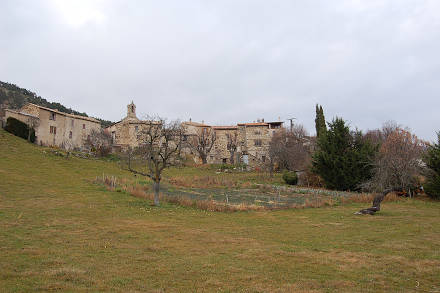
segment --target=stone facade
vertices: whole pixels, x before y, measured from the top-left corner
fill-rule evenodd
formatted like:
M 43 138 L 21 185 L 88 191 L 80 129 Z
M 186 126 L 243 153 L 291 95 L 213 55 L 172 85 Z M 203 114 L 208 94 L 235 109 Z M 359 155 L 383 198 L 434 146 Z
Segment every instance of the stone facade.
M 139 146 L 138 136 L 139 132 L 146 128 L 146 127 L 152 123 L 159 125 L 159 122 L 146 121 L 138 119 L 136 115 L 136 107 L 133 102 L 127 106 L 127 115 L 125 118 L 109 127 L 105 129 L 111 134 L 112 138 L 113 146 L 114 150 L 119 151 L 123 150 L 129 147 L 133 148 Z
M 281 129 L 283 122 L 269 122 L 243 123 L 231 126 L 212 126 L 200 123 L 190 121 L 182 123 L 185 130 L 185 135 L 189 137 L 195 135 L 206 128 L 212 129 L 215 133 L 216 139 L 213 147 L 206 158 L 209 164 L 236 163 L 243 163 L 255 166 L 260 165 L 265 162 L 268 156 L 269 145 L 273 135 L 277 131 Z M 201 163 L 200 159 L 190 149 L 186 149 L 185 153 L 194 155 L 195 162 Z
M 211 164 L 233 163 L 243 163 L 256 166 L 265 162 L 268 155 L 269 143 L 275 131 L 280 130 L 284 122 L 267 122 L 245 123 L 229 126 L 213 126 L 202 123 L 193 122 L 192 120 L 182 123 L 184 134 L 183 141 L 189 141 L 193 137 L 198 135 L 203 131 L 214 131 L 216 138 L 215 142 L 207 157 L 207 162 Z M 127 115 L 125 118 L 106 129 L 112 135 L 114 150 L 123 150 L 129 147 L 135 147 L 139 146 L 138 134 L 143 129 L 152 123 L 161 124 L 158 122 L 146 121 L 138 119 L 136 115 L 136 107 L 133 102 L 127 106 Z M 183 154 L 189 155 L 193 157 L 196 163 L 201 163 L 199 156 L 189 145 L 184 143 L 182 149 Z M 235 144 L 235 151 L 231 152 L 231 141 L 233 147 Z M 231 161 L 231 154 L 234 159 Z
M 216 138 L 213 149 L 210 151 L 208 162 L 220 164 L 221 163 L 237 163 L 241 161 L 240 154 L 240 138 L 238 134 L 238 126 L 214 126 L 212 127 L 215 132 Z M 232 156 L 232 161 L 230 160 Z
M 55 146 L 69 148 L 69 149 L 82 147 L 85 140 L 92 130 L 100 130 L 101 126 L 99 121 L 93 118 L 80 116 L 61 112 L 60 111 L 28 103 L 18 110 L 5 109 L 5 122 L 10 116 L 29 125 L 32 120 L 37 122 L 35 129 L 36 143 L 45 146 Z
M 276 131 L 281 129 L 283 122 L 258 122 L 256 123 L 248 123 L 238 124 L 238 129 L 241 147 L 241 151 L 244 157 L 243 161 L 247 162 L 251 165 L 257 165 L 260 163 L 264 163 L 268 157 L 269 145 L 273 135 Z

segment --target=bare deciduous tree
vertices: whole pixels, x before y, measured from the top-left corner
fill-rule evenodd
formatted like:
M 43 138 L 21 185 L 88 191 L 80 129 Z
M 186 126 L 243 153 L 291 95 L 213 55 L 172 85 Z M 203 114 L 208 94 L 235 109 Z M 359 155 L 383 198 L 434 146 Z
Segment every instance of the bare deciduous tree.
M 291 131 L 284 129 L 275 133 L 272 138 L 269 147 L 269 164 L 272 166 L 277 164 L 279 169 L 295 170 L 304 170 L 310 161 L 310 149 L 309 142 L 307 138 L 307 133 L 302 125 L 295 125 Z
M 202 164 L 206 164 L 208 155 L 213 147 L 216 140 L 216 135 L 214 130 L 210 127 L 199 127 L 194 134 L 189 135 L 187 141 L 187 146 L 195 152 L 197 152 L 199 156 L 202 161 Z
M 66 151 L 66 158 L 68 159 L 70 156 L 74 147 L 73 143 L 71 139 L 65 139 L 61 144 L 61 148 L 65 149 Z
M 97 156 L 105 156 L 109 154 L 111 150 L 112 142 L 112 138 L 110 134 L 106 131 L 102 129 L 98 130 L 94 129 L 92 129 L 90 133 L 85 139 L 84 146 L 93 153 Z
M 35 117 L 28 116 L 27 120 L 28 130 L 28 135 L 27 139 L 29 143 L 31 140 L 31 136 L 33 130 L 34 132 L 36 127 L 37 128 L 39 126 L 40 122 L 39 118 Z
M 227 136 L 227 149 L 229 150 L 230 156 L 230 163 L 233 164 L 235 163 L 234 157 L 237 150 L 237 147 L 238 135 L 235 131 L 234 133 L 228 133 Z
M 121 157 L 120 163 L 121 168 L 129 170 L 134 168 L 133 166 L 133 162 L 136 158 L 135 157 L 135 153 L 136 149 L 131 147 L 132 146 L 129 146 L 127 147 L 121 151 L 120 157 Z
M 364 138 L 369 140 L 371 142 L 376 145 L 380 145 L 384 142 L 385 142 L 389 135 L 393 133 L 395 131 L 399 129 L 402 129 L 402 126 L 397 124 L 395 121 L 388 121 L 384 123 L 382 128 L 381 129 L 369 130 L 364 136 Z
M 153 180 L 154 198 L 154 203 L 157 207 L 159 204 L 159 196 L 161 176 L 163 170 L 171 166 L 177 165 L 181 163 L 180 151 L 182 145 L 183 129 L 179 121 L 175 121 L 168 123 L 162 118 L 149 118 L 137 137 L 140 145 L 137 150 L 137 153 L 144 159 L 146 166 L 146 171 L 137 170 L 130 164 L 129 171 L 141 175 L 151 178 Z
M 374 163 L 374 175 L 371 181 L 367 182 L 364 186 L 372 190 L 381 191 L 391 189 L 399 189 L 403 191 L 409 190 L 416 187 L 417 183 L 416 181 L 422 170 L 421 160 L 427 144 L 409 132 L 409 130 L 397 127 L 393 130 L 387 127 L 382 132 L 382 136 L 384 140 L 381 145 L 377 156 Z

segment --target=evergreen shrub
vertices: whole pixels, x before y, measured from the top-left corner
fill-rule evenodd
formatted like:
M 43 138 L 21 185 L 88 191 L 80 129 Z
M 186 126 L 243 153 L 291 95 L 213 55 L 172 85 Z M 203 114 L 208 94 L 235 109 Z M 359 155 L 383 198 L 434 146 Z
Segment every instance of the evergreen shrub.
M 27 140 L 28 139 L 29 129 L 28 125 L 12 117 L 9 117 L 6 122 L 5 130 L 17 136 Z M 35 130 L 31 128 L 31 133 L 30 140 L 32 143 L 35 142 Z
M 434 199 L 440 199 L 440 131 L 438 134 L 438 142 L 432 146 L 430 146 L 424 160 L 429 170 L 426 182 L 424 185 L 424 189 L 427 195 Z
M 292 171 L 286 171 L 288 170 L 284 171 L 282 177 L 285 183 L 291 185 L 296 185 L 298 182 L 298 177 L 296 172 Z

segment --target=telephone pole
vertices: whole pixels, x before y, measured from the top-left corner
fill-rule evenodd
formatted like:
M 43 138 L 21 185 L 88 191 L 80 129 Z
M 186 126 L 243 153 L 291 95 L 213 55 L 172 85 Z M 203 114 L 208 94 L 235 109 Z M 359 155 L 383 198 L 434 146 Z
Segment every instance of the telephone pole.
M 297 118 L 293 117 L 286 120 L 290 121 L 290 132 L 294 131 L 293 130 L 293 120 L 297 120 L 295 119 Z

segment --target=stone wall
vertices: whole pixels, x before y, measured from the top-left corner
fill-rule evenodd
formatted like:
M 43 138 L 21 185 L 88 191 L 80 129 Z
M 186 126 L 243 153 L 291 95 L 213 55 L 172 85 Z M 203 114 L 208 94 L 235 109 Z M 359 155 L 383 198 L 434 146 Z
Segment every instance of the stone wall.
M 38 121 L 38 125 L 35 127 L 36 143 L 45 146 L 54 146 L 70 148 L 81 148 L 83 145 L 85 140 L 92 130 L 100 131 L 101 127 L 99 122 L 91 118 L 69 114 L 31 104 L 27 104 L 18 111 L 6 110 L 6 118 L 11 117 L 15 118 L 23 122 L 28 124 L 30 117 Z
M 229 127 L 231 128 L 223 127 L 213 127 L 216 135 L 216 138 L 213 149 L 211 151 L 208 157 L 208 163 L 213 163 L 217 164 L 226 163 L 231 163 L 231 152 L 229 148 L 228 149 L 228 144 L 229 140 L 233 141 L 237 144 L 239 144 L 237 131 L 237 127 Z M 234 159 L 233 158 L 234 163 L 237 163 L 237 150 L 233 155 Z
M 140 142 L 138 136 L 143 130 L 147 130 L 150 126 L 152 122 L 152 125 L 158 125 L 158 123 L 148 121 L 140 121 L 142 120 L 132 121 L 123 120 L 111 126 L 106 129 L 112 136 L 114 146 L 121 148 L 119 149 L 124 149 L 128 147 L 132 147 L 133 148 L 139 146 Z

